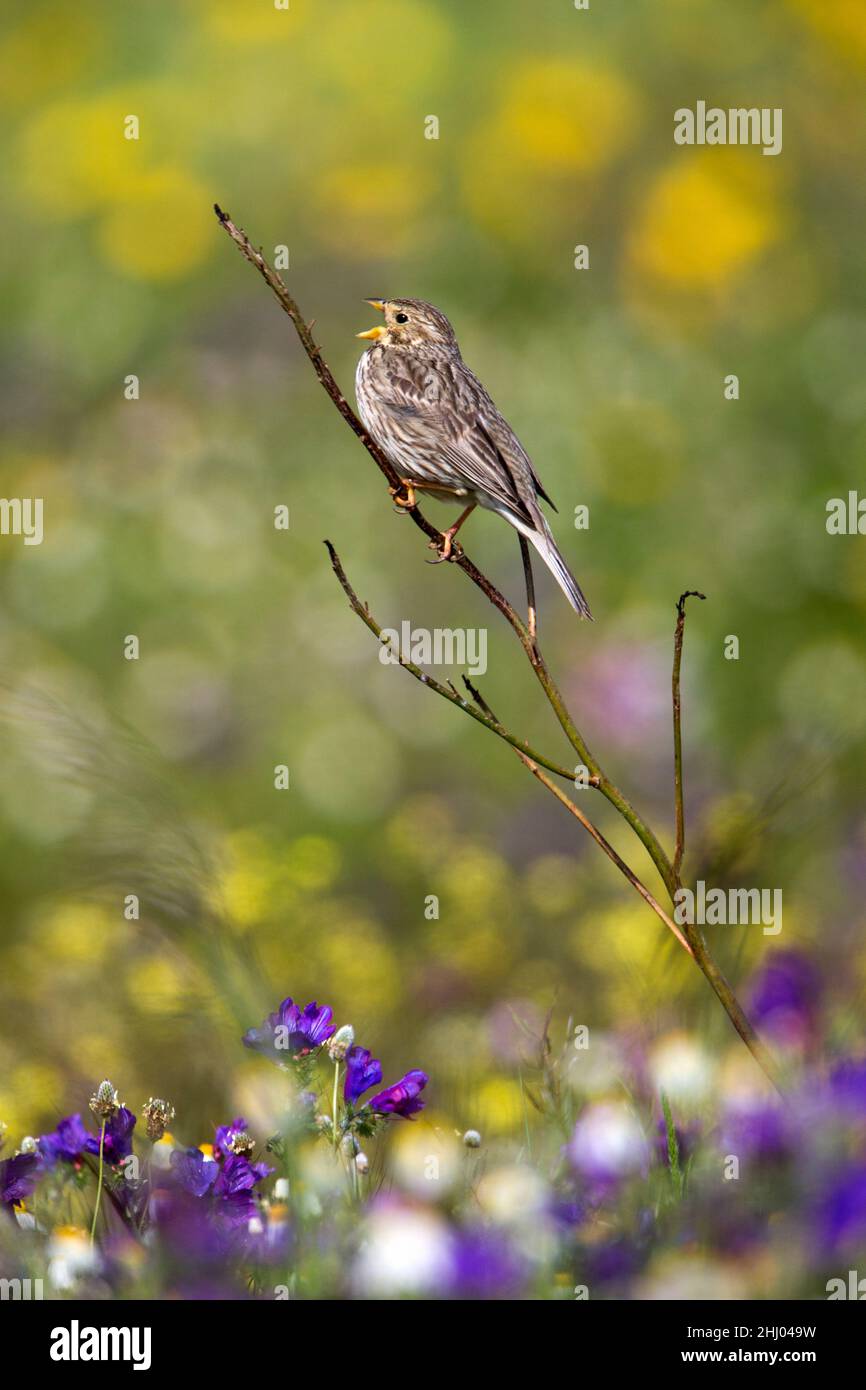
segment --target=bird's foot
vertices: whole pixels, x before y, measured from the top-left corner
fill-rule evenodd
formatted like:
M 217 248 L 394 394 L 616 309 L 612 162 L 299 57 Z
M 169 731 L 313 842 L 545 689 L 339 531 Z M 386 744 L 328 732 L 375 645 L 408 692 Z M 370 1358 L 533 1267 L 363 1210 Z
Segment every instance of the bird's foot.
M 402 483 L 404 491 L 394 488 L 388 488 L 395 505 L 395 511 L 399 514 L 404 514 L 416 506 L 416 495 L 414 486 L 404 479 Z
M 439 537 L 430 541 L 429 548 L 437 551 L 436 558 L 427 561 L 428 564 L 438 564 L 448 560 L 454 560 L 459 559 L 463 552 L 459 543 L 454 540 L 454 531 L 449 529 L 439 535 Z

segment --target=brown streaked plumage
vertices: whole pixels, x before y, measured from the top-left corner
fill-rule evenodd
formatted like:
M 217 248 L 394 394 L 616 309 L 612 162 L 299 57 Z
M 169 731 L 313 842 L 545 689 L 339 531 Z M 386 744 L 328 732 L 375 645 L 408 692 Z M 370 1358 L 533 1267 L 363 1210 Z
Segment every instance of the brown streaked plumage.
M 356 393 L 361 420 L 403 478 L 411 502 L 415 490 L 446 498 L 465 499 L 466 508 L 456 523 L 443 534 L 442 558 L 449 556 L 455 532 L 477 504 L 498 513 L 532 543 L 580 617 L 592 617 L 586 600 L 557 547 L 538 499 L 549 500 L 525 450 L 479 380 L 464 363 L 453 329 L 444 314 L 433 305 L 417 299 L 368 300 L 384 314 L 384 324 L 359 335 L 372 341 L 359 360 L 356 376 Z

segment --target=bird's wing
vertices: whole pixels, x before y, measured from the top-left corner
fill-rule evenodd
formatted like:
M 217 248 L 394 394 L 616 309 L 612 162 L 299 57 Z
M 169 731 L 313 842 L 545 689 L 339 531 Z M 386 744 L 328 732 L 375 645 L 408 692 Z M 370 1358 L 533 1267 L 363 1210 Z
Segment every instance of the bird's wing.
M 413 444 L 427 456 L 434 449 L 469 489 L 485 493 L 504 510 L 535 529 L 542 524 L 537 495 L 546 497 L 523 447 L 477 378 L 460 362 L 449 370 L 421 375 L 410 370 L 389 373 L 387 389 L 380 394 L 380 404 L 399 417 L 402 440 L 411 450 Z

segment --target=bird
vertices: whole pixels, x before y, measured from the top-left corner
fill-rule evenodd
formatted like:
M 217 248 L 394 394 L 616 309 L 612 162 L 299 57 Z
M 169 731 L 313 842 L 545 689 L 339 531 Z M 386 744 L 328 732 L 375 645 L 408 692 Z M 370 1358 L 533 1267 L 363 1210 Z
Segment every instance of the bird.
M 399 474 L 405 493 L 395 495 L 395 503 L 404 508 L 414 507 L 416 491 L 442 499 L 466 499 L 467 505 L 455 523 L 434 544 L 442 561 L 451 557 L 457 532 L 478 505 L 499 514 L 534 546 L 579 617 L 592 619 L 588 604 L 557 546 L 539 501 L 551 503 L 528 455 L 482 384 L 463 360 L 454 329 L 445 314 L 430 303 L 415 298 L 372 299 L 365 300 L 383 315 L 383 323 L 355 336 L 371 342 L 358 361 L 355 385 L 359 414 L 364 427 Z

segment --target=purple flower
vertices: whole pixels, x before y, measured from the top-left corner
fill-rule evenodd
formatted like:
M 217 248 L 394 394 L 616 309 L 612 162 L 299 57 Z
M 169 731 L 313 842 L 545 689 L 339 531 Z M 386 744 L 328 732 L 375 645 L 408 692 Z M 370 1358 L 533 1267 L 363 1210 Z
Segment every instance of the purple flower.
M 371 1058 L 370 1051 L 356 1045 L 351 1047 L 346 1056 L 346 1075 L 344 1087 L 344 1099 L 347 1104 L 354 1104 L 369 1088 L 382 1082 L 382 1070 L 380 1060 Z
M 468 1229 L 458 1235 L 452 1253 L 451 1296 L 460 1299 L 492 1300 L 497 1298 L 512 1299 L 519 1297 L 525 1285 L 529 1273 L 526 1261 L 510 1244 L 502 1232 Z
M 373 1111 L 382 1114 L 395 1114 L 408 1119 L 414 1114 L 424 1108 L 424 1102 L 417 1097 L 427 1084 L 429 1077 L 421 1070 L 411 1070 L 399 1081 L 376 1094 L 369 1103 Z
M 213 1194 L 218 1204 L 217 1217 L 230 1228 L 246 1226 L 257 1211 L 253 1188 L 274 1170 L 263 1164 L 251 1164 L 245 1156 L 231 1154 L 220 1167 L 213 1188 Z
M 104 1160 L 111 1164 L 118 1164 L 132 1153 L 132 1132 L 136 1124 L 136 1117 L 127 1107 L 122 1106 L 106 1121 L 103 1145 Z M 87 1152 L 98 1155 L 100 1146 L 100 1137 L 87 1134 L 84 1145 Z
M 792 1152 L 794 1143 L 793 1126 L 789 1112 L 780 1103 L 770 1099 L 755 1097 L 729 1105 L 723 1118 L 721 1140 L 724 1151 L 741 1157 L 763 1160 L 776 1160 L 785 1158 Z
M 61 1160 L 71 1164 L 79 1160 L 84 1150 L 88 1136 L 78 1112 L 62 1119 L 54 1131 L 41 1137 L 38 1141 L 39 1152 L 49 1167 Z
M 841 1112 L 850 1114 L 854 1119 L 866 1119 L 866 1059 L 844 1059 L 835 1066 L 829 1078 L 829 1096 Z
M 171 1172 L 180 1188 L 187 1193 L 196 1197 L 203 1197 L 213 1187 L 219 1172 L 218 1164 L 212 1159 L 208 1159 L 198 1148 L 189 1148 L 185 1150 L 174 1150 L 171 1155 Z
M 601 1191 L 636 1175 L 644 1175 L 648 1165 L 649 1149 L 640 1124 L 632 1111 L 624 1102 L 609 1101 L 590 1104 L 580 1113 L 567 1149 L 572 1165 L 581 1176 Z
M 783 951 L 773 955 L 769 963 L 760 970 L 752 987 L 750 1013 L 756 1023 L 779 1044 L 785 1046 L 801 1045 L 809 1040 L 816 1026 L 821 992 L 820 978 L 813 964 L 804 956 L 794 951 Z
M 290 996 L 282 1001 L 277 1011 L 269 1015 L 259 1029 L 249 1029 L 243 1038 L 244 1045 L 263 1054 L 279 1064 L 284 1062 L 288 1057 L 302 1057 L 313 1051 L 327 1041 L 336 1030 L 331 1022 L 332 1012 L 331 1007 L 319 1006 L 314 1000 L 301 1011 Z
M 238 1116 L 230 1124 L 217 1127 L 215 1132 L 214 1155 L 217 1159 L 225 1158 L 232 1154 L 250 1153 L 254 1146 L 254 1142 L 248 1132 L 245 1117 Z
M 32 1195 L 42 1174 L 44 1167 L 44 1160 L 39 1152 L 26 1152 L 17 1154 L 11 1158 L 0 1163 L 0 1200 L 4 1205 L 13 1206 L 24 1201 Z
M 840 1171 L 820 1199 L 817 1212 L 819 1239 L 827 1253 L 853 1255 L 862 1248 L 866 1237 L 866 1168 L 861 1164 L 850 1164 Z

